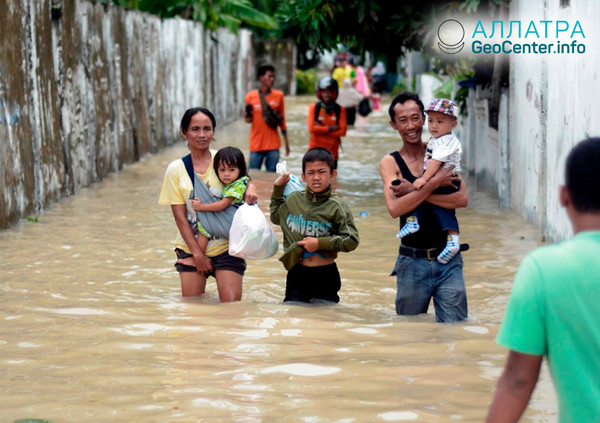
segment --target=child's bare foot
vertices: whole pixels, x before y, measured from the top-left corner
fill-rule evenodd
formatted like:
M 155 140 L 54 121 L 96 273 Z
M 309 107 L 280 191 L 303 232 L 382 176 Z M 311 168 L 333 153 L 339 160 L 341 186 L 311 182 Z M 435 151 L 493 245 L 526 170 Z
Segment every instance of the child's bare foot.
M 183 265 L 195 267 L 195 262 L 193 257 L 188 257 L 184 258 L 178 259 L 178 263 Z

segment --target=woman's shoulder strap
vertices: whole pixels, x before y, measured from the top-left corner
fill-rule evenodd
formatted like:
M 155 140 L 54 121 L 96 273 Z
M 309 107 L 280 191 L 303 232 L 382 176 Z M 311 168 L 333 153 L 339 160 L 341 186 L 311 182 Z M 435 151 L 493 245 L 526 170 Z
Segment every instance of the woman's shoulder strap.
M 191 154 L 189 154 L 181 158 L 184 164 L 189 177 L 192 182 L 193 186 L 195 181 L 194 175 L 193 162 L 192 164 Z

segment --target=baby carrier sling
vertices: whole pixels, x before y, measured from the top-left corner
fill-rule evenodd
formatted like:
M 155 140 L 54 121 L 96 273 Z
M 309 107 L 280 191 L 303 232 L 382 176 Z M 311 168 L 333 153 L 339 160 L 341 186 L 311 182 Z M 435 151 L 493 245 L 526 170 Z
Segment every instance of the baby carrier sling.
M 223 238 L 229 239 L 229 232 L 234 215 L 240 205 L 231 204 L 225 210 L 216 212 L 207 212 L 197 211 L 196 215 L 202 226 L 212 237 Z M 204 203 L 212 203 L 220 200 L 211 193 L 209 187 L 194 173 L 192 160 L 190 153 L 181 159 L 183 162 L 194 188 L 194 197 L 199 199 Z

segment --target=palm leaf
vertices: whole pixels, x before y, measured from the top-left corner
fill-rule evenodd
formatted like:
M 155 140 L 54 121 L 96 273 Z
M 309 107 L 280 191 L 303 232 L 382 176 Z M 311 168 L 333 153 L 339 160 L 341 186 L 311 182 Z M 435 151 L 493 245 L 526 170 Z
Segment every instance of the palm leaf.
M 279 24 L 274 18 L 253 8 L 249 1 L 239 0 L 231 0 L 226 1 L 225 10 L 228 14 L 240 20 L 249 25 L 265 29 L 279 29 Z

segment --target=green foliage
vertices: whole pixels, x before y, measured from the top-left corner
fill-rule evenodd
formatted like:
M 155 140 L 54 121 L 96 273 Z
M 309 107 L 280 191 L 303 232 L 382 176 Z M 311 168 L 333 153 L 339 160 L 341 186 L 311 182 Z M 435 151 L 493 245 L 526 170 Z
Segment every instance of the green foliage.
M 466 80 L 472 77 L 474 73 L 473 71 L 468 69 L 463 69 L 463 72 L 457 73 L 450 75 L 450 79 L 446 81 L 443 85 L 436 89 L 433 94 L 437 98 L 446 98 L 453 99 L 458 105 L 461 115 L 466 117 L 468 115 L 467 104 L 467 99 L 469 92 L 469 87 L 459 87 L 457 91 L 453 94 L 455 84 L 457 84 L 461 81 Z
M 278 17 L 278 11 L 284 0 L 251 0 L 255 9 L 269 16 L 277 22 L 278 27 L 274 29 L 255 27 L 257 26 L 251 27 L 253 39 L 282 39 L 287 37 L 284 34 L 284 27 Z
M 278 22 L 268 14 L 256 9 L 250 0 L 112 0 L 113 4 L 155 14 L 165 18 L 177 16 L 187 19 L 192 19 L 201 23 L 205 28 L 214 32 L 220 27 L 224 27 L 235 33 L 242 26 L 256 27 L 271 30 L 280 28 Z M 99 0 L 103 2 L 108 2 L 111 0 Z
M 477 10 L 479 6 L 480 2 L 480 0 L 465 0 L 461 5 L 460 7 L 468 13 L 475 13 Z
M 30 222 L 34 222 L 35 223 L 39 222 L 39 215 L 35 215 L 37 216 L 31 216 L 26 219 Z
M 243 23 L 252 26 L 268 29 L 274 29 L 278 28 L 278 23 L 272 17 L 253 8 L 252 3 L 248 0 L 191 0 L 191 15 L 194 20 L 202 23 L 204 27 L 215 32 L 218 27 L 223 27 L 228 29 L 233 32 L 237 31 Z M 186 8 L 190 7 L 189 3 Z
M 315 92 L 317 81 L 317 77 L 315 69 L 309 69 L 305 71 L 297 69 L 296 74 L 297 94 L 315 94 Z
M 200 22 L 211 32 L 222 26 L 234 32 L 243 27 L 251 27 L 256 38 L 291 38 L 296 40 L 299 52 L 335 50 L 341 44 L 361 56 L 368 51 L 385 58 L 389 72 L 396 72 L 396 60 L 406 50 L 431 50 L 433 43 L 431 24 L 454 13 L 496 12 L 507 4 L 508 0 L 437 0 L 433 1 L 419 0 L 385 1 L 377 0 L 95 0 L 106 3 L 110 2 L 166 17 L 178 16 Z
M 450 79 L 444 83 L 439 87 L 435 89 L 433 93 L 436 98 L 445 98 L 450 99 L 452 98 L 452 94 L 454 87 L 454 79 Z
M 500 8 L 504 7 L 508 8 L 510 0 L 488 0 L 487 3 L 482 6 L 481 4 L 481 0 L 464 0 L 460 5 L 460 9 L 464 11 L 469 14 L 473 14 L 477 12 L 483 12 L 485 8 L 489 12 L 490 16 L 495 16 Z
M 392 90 L 391 94 L 392 98 L 396 96 L 398 94 L 407 91 L 409 91 L 409 87 L 408 87 L 404 84 L 405 83 L 401 81 L 395 85 Z
M 456 102 L 459 108 L 460 112 L 460 114 L 466 117 L 468 115 L 467 100 L 469 92 L 469 88 L 467 87 L 460 87 L 457 91 L 454 97 L 454 101 Z
M 419 33 L 431 7 L 419 0 L 406 0 L 399 2 L 372 0 L 347 0 L 343 1 L 317 0 L 289 0 L 280 6 L 277 16 L 287 30 L 288 34 L 295 38 L 301 49 L 334 50 L 340 43 L 359 53 L 369 50 L 389 56 L 391 53 L 397 57 L 401 54 L 401 47 L 418 48 L 420 44 Z

